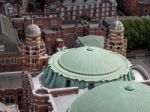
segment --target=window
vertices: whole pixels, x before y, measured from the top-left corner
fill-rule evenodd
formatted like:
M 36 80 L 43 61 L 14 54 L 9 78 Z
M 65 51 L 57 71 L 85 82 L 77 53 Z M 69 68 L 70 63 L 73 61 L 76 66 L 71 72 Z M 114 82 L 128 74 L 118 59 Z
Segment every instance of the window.
M 145 9 L 145 12 L 149 11 L 147 10 L 149 9 Z
M 6 51 L 5 50 L 4 45 L 0 45 L 0 52 Z
M 94 86 L 94 83 L 89 83 L 88 86 L 89 91 L 90 89 L 94 88 L 95 84 Z
M 61 11 L 64 11 L 64 8 L 61 8 Z
M 103 2 L 102 7 L 105 7 L 105 3 L 104 4 Z
M 109 11 L 109 8 L 106 8 L 106 11 Z
M 109 14 L 109 12 L 106 12 L 107 17 Z
M 112 10 L 116 10 L 116 8 L 114 7 L 112 7 Z
M 6 65 L 6 59 L 2 59 L 2 64 L 5 65 Z
M 107 7 L 109 7 L 109 3 L 107 3 Z
M 18 102 L 21 102 L 22 100 L 22 95 L 18 95 L 17 100 L 18 98 Z
M 104 16 L 104 12 L 102 12 L 102 16 Z
M 99 12 L 99 8 L 98 9 L 97 7 L 96 12 Z
M 116 12 L 112 11 L 111 15 L 114 15 L 115 13 Z
M 66 87 L 70 87 L 71 83 L 71 81 L 70 80 L 66 80 Z
M 6 96 L 5 98 L 5 102 L 6 104 L 10 104 L 14 103 L 13 96 Z
M 43 25 L 43 22 L 41 21 L 37 21 L 38 26 L 39 25 Z
M 105 8 L 102 8 L 102 11 L 105 11 Z
M 37 59 L 32 59 L 33 68 L 34 66 L 35 68 L 37 61 Z

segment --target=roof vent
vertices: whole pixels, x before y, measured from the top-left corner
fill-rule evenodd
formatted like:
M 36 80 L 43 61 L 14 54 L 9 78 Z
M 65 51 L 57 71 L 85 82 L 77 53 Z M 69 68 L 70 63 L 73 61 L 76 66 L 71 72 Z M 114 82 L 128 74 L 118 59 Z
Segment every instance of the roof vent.
M 93 49 L 89 47 L 90 48 L 85 49 L 88 51 L 93 51 Z
M 129 84 L 124 88 L 129 91 L 134 91 L 135 90 L 135 86 L 131 83 Z

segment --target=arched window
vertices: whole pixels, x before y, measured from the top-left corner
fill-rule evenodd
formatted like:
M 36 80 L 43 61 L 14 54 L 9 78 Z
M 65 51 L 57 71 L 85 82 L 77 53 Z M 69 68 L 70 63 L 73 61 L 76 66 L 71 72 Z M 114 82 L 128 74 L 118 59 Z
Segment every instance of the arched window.
M 95 87 L 94 83 L 90 83 L 89 82 L 88 87 L 89 90 Z
M 71 83 L 71 81 L 70 80 L 66 80 L 66 87 L 70 87 Z

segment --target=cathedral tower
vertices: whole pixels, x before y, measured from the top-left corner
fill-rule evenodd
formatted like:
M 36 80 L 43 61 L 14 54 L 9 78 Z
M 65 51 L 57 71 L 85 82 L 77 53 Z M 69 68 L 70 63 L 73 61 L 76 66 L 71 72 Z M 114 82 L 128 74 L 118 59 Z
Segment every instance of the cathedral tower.
M 109 32 L 108 37 L 106 40 L 106 44 L 105 45 L 106 49 L 116 52 L 122 55 L 126 56 L 127 44 L 127 40 L 124 36 L 124 30 L 125 30 L 124 26 L 122 22 L 117 20 L 118 21 L 113 21 L 110 26 L 109 28 Z

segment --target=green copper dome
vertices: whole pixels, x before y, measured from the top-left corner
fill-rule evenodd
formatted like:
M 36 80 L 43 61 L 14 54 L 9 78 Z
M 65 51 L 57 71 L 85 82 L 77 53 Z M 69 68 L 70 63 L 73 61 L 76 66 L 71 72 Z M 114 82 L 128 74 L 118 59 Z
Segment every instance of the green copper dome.
M 103 75 L 114 72 L 121 68 L 122 62 L 122 58 L 120 58 L 120 56 L 115 54 L 110 51 L 109 51 L 102 49 L 94 47 L 83 47 L 79 48 L 73 49 L 68 52 L 64 53 L 59 59 L 59 64 L 65 69 L 69 71 L 83 75 L 87 74 L 88 75 Z
M 116 80 L 131 80 L 133 79 L 132 75 L 131 66 L 130 62 L 124 57 L 114 52 L 106 50 L 101 48 L 93 47 L 89 47 L 85 46 L 87 47 L 74 48 L 61 51 L 53 55 L 49 60 L 49 66 L 44 70 L 43 74 L 45 81 L 45 85 L 50 88 L 68 87 L 73 86 L 77 86 L 81 88 L 83 88 L 87 87 L 90 83 L 94 83 L 94 85 L 98 85 L 103 83 L 106 82 Z
M 69 112 L 149 112 L 150 110 L 150 87 L 146 85 L 139 83 L 135 82 L 121 81 L 116 81 L 118 82 L 113 82 L 105 84 L 104 84 L 93 89 L 87 93 L 81 96 L 73 102 L 68 111 Z M 132 85 L 132 91 L 130 90 L 131 88 Z M 134 86 L 134 90 L 133 88 Z M 126 89 L 127 88 L 129 89 Z

